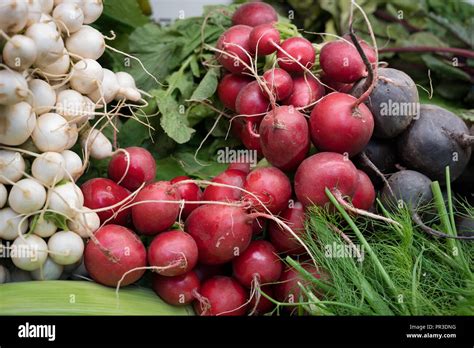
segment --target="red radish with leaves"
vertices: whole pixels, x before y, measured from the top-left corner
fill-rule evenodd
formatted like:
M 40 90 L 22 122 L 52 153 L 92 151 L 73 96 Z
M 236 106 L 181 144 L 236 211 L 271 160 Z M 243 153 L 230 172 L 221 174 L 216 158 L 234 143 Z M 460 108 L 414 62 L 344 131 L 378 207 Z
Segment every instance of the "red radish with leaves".
M 194 270 L 189 272 L 175 277 L 167 277 L 156 274 L 153 278 L 153 282 L 152 287 L 156 294 L 162 298 L 166 302 L 172 305 L 177 305 L 177 306 L 189 304 L 195 300 L 195 294 L 198 293 L 200 286 L 200 281 Z
M 109 164 L 108 171 L 109 178 L 131 191 L 135 191 L 144 183 L 150 183 L 155 179 L 156 171 L 156 163 L 151 153 L 147 150 L 141 147 L 128 147 L 117 153 L 113 156 Z
M 293 255 L 303 254 L 305 251 L 301 243 L 296 240 L 292 234 L 278 226 L 276 222 L 271 221 L 268 228 L 268 232 L 271 243 L 274 245 L 278 252 Z M 282 220 L 286 221 L 287 225 L 291 228 L 294 233 L 300 237 L 304 234 L 305 230 L 304 227 L 305 215 L 304 206 L 299 202 L 294 202 L 291 206 L 287 207 L 281 214 Z
M 366 173 L 361 170 L 358 170 L 358 183 L 355 192 L 352 197 L 352 205 L 356 208 L 365 210 L 369 210 L 373 206 L 376 196 L 375 189 L 369 177 Z
M 124 275 L 129 272 L 123 279 L 120 284 L 122 287 L 133 283 L 140 279 L 145 272 L 146 260 L 146 251 L 144 245 L 136 234 L 128 228 L 117 225 L 105 225 L 95 232 L 95 239 L 88 242 L 85 248 L 84 255 L 84 264 L 90 276 L 98 283 L 108 286 L 117 286 Z M 143 269 L 133 269 L 143 267 Z
M 244 286 L 248 288 L 254 287 L 258 287 L 263 284 L 276 282 L 280 277 L 283 268 L 282 263 L 276 253 L 276 250 L 272 244 L 263 240 L 258 240 L 252 242 L 247 249 L 232 261 L 234 277 Z
M 97 178 L 86 181 L 81 187 L 84 198 L 84 205 L 92 210 L 96 209 L 100 209 L 115 205 L 129 197 L 131 193 L 126 189 L 109 179 L 103 178 Z M 109 220 L 122 206 L 131 202 L 131 200 L 123 204 L 109 210 L 99 211 L 97 213 L 100 219 L 101 224 L 108 220 L 109 224 L 128 225 L 130 221 L 130 217 L 131 209 L 125 209 L 121 211 L 113 219 Z
M 311 69 L 315 62 L 315 50 L 310 41 L 301 37 L 291 37 L 293 38 L 286 39 L 278 50 L 277 55 L 278 63 L 281 68 L 291 73 L 299 73 L 306 72 L 304 68 Z
M 276 167 L 284 171 L 290 171 L 294 169 L 303 161 L 307 154 L 310 147 L 309 131 L 308 124 L 304 115 L 291 106 L 283 106 L 275 108 L 266 115 L 260 124 L 259 130 L 261 146 L 263 154 L 268 161 Z
M 253 219 L 245 213 L 243 209 L 239 207 L 222 205 L 202 205 L 193 211 L 187 219 L 185 223 L 185 229 L 194 239 L 198 247 L 199 255 L 199 262 L 206 264 L 222 264 L 231 260 L 246 249 L 251 241 L 252 233 L 252 223 Z
M 245 64 L 250 64 L 251 55 L 248 53 L 250 49 L 249 41 L 249 37 L 252 27 L 244 25 L 235 25 L 224 32 L 220 37 L 216 45 L 217 49 L 224 52 L 217 52 L 216 54 L 218 62 L 227 70 L 233 73 L 243 73 L 246 69 Z
M 238 25 L 240 24 L 255 27 L 262 24 L 275 22 L 278 20 L 278 16 L 274 8 L 270 5 L 263 2 L 248 2 L 250 3 L 243 4 L 235 11 L 232 17 L 232 21 L 233 25 Z
M 301 75 L 293 78 L 293 90 L 291 94 L 282 102 L 287 105 L 291 105 L 296 108 L 302 108 L 307 107 L 323 97 L 325 93 L 325 89 L 315 78 L 309 75 Z
M 352 162 L 347 158 L 340 154 L 331 152 L 321 152 L 307 158 L 301 163 L 296 172 L 294 182 L 295 193 L 299 201 L 305 206 L 313 204 L 323 206 L 330 201 L 325 192 L 326 187 L 332 191 L 336 190 L 344 196 L 352 196 L 357 188 L 358 180 L 358 173 L 356 168 Z
M 263 75 L 263 78 L 268 87 L 273 94 L 276 100 L 283 100 L 289 97 L 293 92 L 294 83 L 292 77 L 285 70 L 278 68 L 268 69 Z
M 324 97 L 316 104 L 311 113 L 310 122 L 310 127 L 311 137 L 314 144 L 319 150 L 342 153 L 347 153 L 351 156 L 355 155 L 362 151 L 368 143 L 372 135 L 374 127 L 374 120 L 370 111 L 366 105 L 359 103 L 358 99 L 347 94 L 335 92 Z
M 225 201 L 223 202 L 239 201 L 242 195 L 242 191 L 238 189 L 234 188 L 225 187 L 210 185 L 204 190 L 203 196 L 203 200 L 208 201 Z M 246 177 L 246 173 L 239 170 L 228 169 L 223 172 L 215 177 L 211 182 L 234 186 L 241 188 L 244 186 L 245 181 Z
M 201 201 L 203 193 L 199 186 L 194 183 L 190 182 L 188 183 L 176 185 L 176 188 L 180 195 L 182 200 L 183 199 L 186 201 Z M 195 209 L 199 206 L 199 204 L 185 203 L 181 213 L 181 215 L 184 219 Z M 173 178 L 170 182 L 171 184 L 175 184 L 182 181 L 189 180 L 191 179 L 186 176 L 180 176 Z
M 141 234 L 148 235 L 154 235 L 168 229 L 174 224 L 178 217 L 180 208 L 179 203 L 181 197 L 176 187 L 167 181 L 160 181 L 146 186 L 139 192 L 135 198 L 133 207 L 131 208 L 132 212 L 132 218 L 134 225 Z M 170 202 L 151 202 L 154 201 L 176 201 L 176 203 Z
M 186 273 L 193 269 L 197 262 L 198 256 L 198 249 L 195 241 L 189 234 L 182 231 L 175 230 L 159 233 L 152 241 L 148 249 L 148 262 L 150 266 L 158 268 L 155 271 L 161 275 L 171 277 L 181 275 Z
M 249 307 L 253 310 L 253 315 L 262 315 L 267 313 L 271 311 L 275 307 L 275 303 L 274 303 L 264 296 L 260 294 L 257 296 L 255 296 L 250 299 Z M 272 285 L 265 285 L 260 288 L 260 291 L 264 293 L 269 297 L 274 298 L 274 291 Z
M 253 29 L 250 33 L 249 39 L 249 43 L 250 49 L 252 54 L 256 54 L 259 56 L 265 56 L 271 54 L 277 50 L 276 46 L 280 44 L 280 34 L 278 30 L 274 27 L 274 24 L 270 23 L 265 23 L 267 24 L 262 24 L 255 27 Z
M 194 302 L 194 308 L 197 314 L 203 316 L 240 316 L 245 315 L 247 308 L 247 292 L 237 281 L 230 277 L 220 276 L 216 276 L 205 281 L 201 284 L 200 293 L 202 298 Z
M 262 168 L 257 168 L 248 174 L 243 188 L 253 194 L 244 193 L 243 200 L 251 202 L 253 208 L 260 212 L 267 213 L 267 208 L 271 213 L 276 214 L 285 209 L 291 196 L 291 185 L 289 179 L 282 171 L 275 167 L 266 167 Z M 256 196 L 266 207 L 262 206 L 254 196 Z
M 217 88 L 217 92 L 219 99 L 224 105 L 227 108 L 233 111 L 236 111 L 236 107 L 235 105 L 237 97 L 242 88 L 254 80 L 249 77 L 244 75 L 234 74 L 226 74 L 220 81 Z

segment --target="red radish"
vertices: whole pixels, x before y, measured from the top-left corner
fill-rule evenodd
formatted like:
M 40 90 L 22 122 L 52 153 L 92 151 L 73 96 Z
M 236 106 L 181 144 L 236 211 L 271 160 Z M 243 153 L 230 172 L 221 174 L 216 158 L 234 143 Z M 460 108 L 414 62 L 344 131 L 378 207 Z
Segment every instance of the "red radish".
M 252 229 L 253 235 L 258 235 L 262 233 L 264 229 L 266 219 L 260 217 L 255 219 L 252 224 Z
M 241 24 L 246 25 L 253 27 L 257 26 L 261 24 L 269 23 L 274 22 L 278 20 L 278 16 L 275 10 L 271 5 L 261 2 L 250 2 L 240 6 L 235 12 L 232 17 L 232 21 L 233 25 Z
M 368 107 L 364 104 L 360 104 L 355 108 L 356 98 L 347 94 L 335 92 L 323 97 L 315 106 L 311 113 L 310 122 L 310 132 L 313 143 L 319 150 L 342 153 L 347 153 L 352 156 L 362 151 L 368 143 L 372 135 L 374 127 L 374 119 Z
M 297 108 L 306 107 L 310 105 L 318 100 L 324 96 L 325 92 L 324 88 L 314 77 L 307 75 L 300 76 L 293 77 L 293 90 L 291 95 L 282 102 L 287 105 L 292 105 Z
M 239 201 L 242 195 L 242 191 L 238 189 L 209 185 L 204 191 L 203 196 L 203 200 L 208 201 Z M 244 186 L 246 175 L 247 174 L 239 170 L 228 169 L 223 172 L 215 177 L 212 182 L 229 185 L 236 186 L 240 188 Z
M 283 271 L 280 279 L 278 283 L 274 285 L 274 291 L 275 299 L 280 302 L 292 303 L 296 303 L 300 301 L 300 297 L 303 296 L 302 289 L 298 286 L 298 282 L 307 287 L 311 282 L 307 280 L 294 268 L 287 266 Z M 308 272 L 318 279 L 327 280 L 328 278 L 327 274 L 320 269 L 318 270 L 314 265 L 305 263 L 300 265 Z M 318 291 L 314 294 L 319 297 L 322 297 L 322 292 Z
M 200 285 L 200 281 L 194 270 L 189 272 L 175 277 L 165 277 L 158 274 L 154 275 L 152 287 L 156 294 L 162 298 L 166 302 L 172 305 L 186 305 L 195 300 L 194 294 L 199 291 Z
M 230 270 L 228 269 L 231 264 L 231 263 L 215 265 L 208 265 L 200 263 L 199 262 L 193 270 L 201 281 L 203 281 L 215 276 L 222 275 L 230 275 L 231 273 L 231 268 Z
M 328 42 L 322 47 L 319 58 L 321 67 L 328 79 L 344 83 L 353 83 L 367 75 L 366 67 L 356 48 L 352 43 L 342 40 Z M 375 53 L 371 47 L 366 44 L 363 47 L 361 42 L 361 44 L 370 62 L 375 63 Z
M 291 196 L 291 185 L 287 176 L 280 170 L 274 167 L 262 167 L 254 170 L 248 174 L 244 187 L 244 189 L 254 194 L 265 206 L 271 213 L 275 214 L 285 209 Z M 251 202 L 254 209 L 261 212 L 267 212 L 267 210 L 259 203 L 255 197 L 249 194 L 245 193 L 243 199 Z
M 268 232 L 271 243 L 274 245 L 278 252 L 285 253 L 292 255 L 296 255 L 303 254 L 305 251 L 304 247 L 298 242 L 292 234 L 278 226 L 275 222 L 271 221 L 268 228 Z M 281 218 L 292 230 L 295 234 L 301 237 L 305 233 L 304 225 L 305 217 L 304 206 L 299 202 L 294 202 L 291 206 L 285 209 L 281 214 Z
M 244 75 L 232 74 L 227 74 L 221 79 L 217 88 L 217 92 L 219 99 L 224 105 L 227 108 L 233 111 L 236 111 L 235 105 L 237 96 L 241 89 L 254 80 L 249 77 Z
M 326 90 L 327 93 L 331 93 L 331 92 L 335 91 L 343 93 L 349 93 L 352 89 L 354 85 L 353 83 L 348 83 L 350 84 L 339 82 L 338 82 L 329 78 L 328 78 L 326 74 L 322 73 L 320 77 L 320 81 L 326 85 L 327 85 Z
M 292 94 L 294 84 L 293 80 L 289 74 L 285 70 L 278 68 L 268 69 L 263 75 L 263 78 L 267 84 L 270 90 L 274 95 L 276 100 L 284 100 Z
M 198 201 L 202 200 L 202 195 L 203 195 L 202 191 L 199 186 L 193 183 L 188 183 L 184 184 L 176 185 L 177 190 L 183 200 L 188 201 Z M 185 203 L 181 214 L 184 219 L 195 209 L 200 205 L 194 204 Z M 186 176 L 179 176 L 174 178 L 170 182 L 171 184 L 175 184 L 178 182 L 186 180 L 190 180 L 190 178 Z
M 259 137 L 254 135 L 258 133 L 259 122 L 255 123 L 251 122 L 250 123 L 246 122 L 238 123 L 237 121 L 233 121 L 237 129 L 240 128 L 239 136 L 242 142 L 247 149 L 251 150 L 255 150 L 260 157 L 262 155 L 262 151 Z M 252 129 L 252 132 L 249 130 Z
M 263 118 L 264 114 L 269 109 L 270 103 L 265 93 L 261 88 L 257 81 L 253 81 L 242 88 L 237 97 L 236 102 L 236 110 L 239 115 L 248 115 L 244 118 L 247 120 L 257 121 Z
M 271 311 L 275 306 L 276 305 L 264 296 L 260 294 L 259 297 L 255 296 L 250 299 L 249 308 L 250 309 L 254 310 L 254 315 L 262 315 L 267 313 Z M 261 287 L 260 291 L 264 292 L 268 297 L 274 298 L 274 293 L 273 286 L 267 285 Z M 258 298 L 258 302 L 257 306 L 255 306 L 257 298 Z
M 270 23 L 265 23 L 267 24 L 262 24 L 255 27 L 253 29 L 250 33 L 249 40 L 249 44 L 252 54 L 256 54 L 259 56 L 265 56 L 270 54 L 276 51 L 276 45 L 280 45 L 280 34 L 278 30 L 274 27 L 274 24 Z
M 128 153 L 119 152 L 113 156 L 109 164 L 108 173 L 109 178 L 116 182 L 121 180 L 120 185 L 131 191 L 134 191 L 139 188 L 142 183 L 149 183 L 154 180 L 156 173 L 156 163 L 151 153 L 147 150 L 141 147 L 129 147 L 124 149 Z
M 147 235 L 153 235 L 166 230 L 172 226 L 178 217 L 180 208 L 178 203 L 147 202 L 143 203 L 137 204 L 132 207 L 132 218 L 134 225 L 140 233 Z M 159 181 L 144 187 L 135 198 L 134 203 L 145 201 L 179 201 L 181 198 L 179 192 L 176 187 L 172 185 L 167 181 Z
M 249 288 L 263 284 L 276 282 L 280 277 L 282 270 L 282 263 L 276 253 L 276 250 L 272 244 L 263 240 L 258 240 L 251 242 L 247 249 L 232 261 L 234 277 L 244 286 Z
M 377 62 L 376 59 L 376 54 L 375 49 L 371 46 L 365 41 L 359 38 L 357 38 L 357 40 L 364 52 L 368 60 L 372 65 L 372 66 Z M 344 37 L 343 38 L 352 43 L 352 39 L 350 35 L 351 34 L 346 34 L 342 36 Z
M 182 231 L 175 230 L 159 233 L 153 240 L 148 249 L 148 262 L 151 267 L 160 267 L 155 271 L 162 275 L 171 277 L 181 275 L 188 272 L 193 269 L 197 262 L 198 256 L 198 250 L 195 240 L 187 233 Z
M 84 183 L 81 187 L 82 192 L 84 196 L 84 206 L 85 206 L 93 210 L 103 208 L 114 205 L 128 197 L 131 193 L 126 189 L 118 185 L 112 180 L 104 178 L 94 178 L 96 179 L 91 179 Z M 129 224 L 131 209 L 126 209 L 117 214 L 117 216 L 113 219 L 111 219 L 108 223 L 112 224 L 125 225 Z M 113 216 L 113 214 L 119 210 L 121 206 L 119 206 L 109 210 L 97 212 L 100 219 L 101 224 Z M 130 203 L 129 201 L 124 204 Z
M 348 196 L 352 196 L 356 189 L 358 181 L 358 173 L 356 168 L 352 162 L 341 154 L 328 152 L 322 152 L 311 156 L 306 159 L 301 163 L 296 172 L 294 182 L 295 193 L 299 201 L 305 206 L 313 204 L 320 206 L 325 205 L 329 200 L 325 192 L 326 187 L 330 190 L 336 189 L 340 191 L 342 195 Z
M 280 169 L 286 171 L 294 170 L 304 159 L 310 147 L 309 130 L 308 123 L 304 115 L 291 106 L 280 106 L 267 113 L 260 124 L 259 130 L 261 147 L 264 156 L 271 164 Z
M 84 260 L 85 266 L 90 276 L 98 283 L 109 286 L 117 286 L 120 280 L 125 273 L 133 269 L 146 266 L 146 251 L 144 245 L 135 233 L 129 229 L 125 227 L 117 225 L 105 225 L 95 232 L 95 237 L 98 244 L 91 240 L 87 244 L 84 253 Z M 144 273 L 146 269 L 140 269 L 127 274 L 121 283 L 122 287 L 133 283 L 140 279 Z
M 193 211 L 187 219 L 185 223 L 185 230 L 195 239 L 199 252 L 199 262 L 206 264 L 222 264 L 228 262 L 241 253 L 248 247 L 252 236 L 252 220 L 241 207 L 218 205 L 202 205 Z
M 230 163 L 228 167 L 228 171 L 229 169 L 233 170 L 237 170 L 241 171 L 246 174 L 248 174 L 250 171 L 250 164 L 248 163 L 236 162 L 234 163 Z
M 352 197 L 352 205 L 357 208 L 365 210 L 369 210 L 374 203 L 376 194 L 375 189 L 370 179 L 366 173 L 361 170 L 358 170 L 358 183 L 355 192 Z
M 225 52 L 226 53 L 218 52 L 216 54 L 218 62 L 226 69 L 233 73 L 241 73 L 247 69 L 243 63 L 249 64 L 251 58 L 249 52 L 250 48 L 249 43 L 249 36 L 252 29 L 250 26 L 242 25 L 237 25 L 232 27 L 231 27 L 221 35 L 216 45 L 217 49 Z
M 304 38 L 300 37 L 293 37 L 285 40 L 281 45 L 282 50 L 278 50 L 277 54 L 278 62 L 279 66 L 283 69 L 289 72 L 296 73 L 301 73 L 305 71 L 301 66 L 301 65 L 310 70 L 314 64 L 315 60 L 315 50 L 310 41 Z M 282 52 L 283 49 L 286 53 Z M 296 63 L 299 62 L 300 64 Z
M 205 281 L 201 284 L 200 295 L 208 301 L 196 301 L 194 304 L 194 308 L 197 314 L 203 316 L 214 316 L 218 315 L 233 316 L 240 316 L 245 315 L 247 308 L 247 292 L 237 281 L 230 277 L 220 276 L 216 276 Z

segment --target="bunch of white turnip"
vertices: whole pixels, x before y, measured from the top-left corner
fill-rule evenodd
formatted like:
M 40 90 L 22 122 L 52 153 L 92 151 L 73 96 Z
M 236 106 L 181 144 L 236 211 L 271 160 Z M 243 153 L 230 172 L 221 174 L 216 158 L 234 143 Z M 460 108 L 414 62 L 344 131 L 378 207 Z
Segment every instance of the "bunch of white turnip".
M 99 228 L 100 222 L 98 214 L 83 206 L 84 198 L 80 189 L 75 183 L 86 168 L 88 157 L 102 159 L 113 155 L 112 144 L 97 127 L 104 119 L 108 121 L 126 101 L 136 102 L 142 99 L 132 76 L 124 72 L 115 73 L 102 67 L 97 61 L 107 48 L 104 35 L 89 25 L 99 18 L 103 10 L 102 0 L 2 0 L 0 4 L 0 44 L 1 49 L 0 80 L 0 242 L 2 256 L 9 255 L 15 267 L 13 273 L 25 271 L 34 279 L 58 279 L 65 268 L 70 269 L 80 264 L 84 248 L 84 240 Z M 0 283 L 13 279 L 0 261 Z M 82 157 L 70 150 L 79 139 L 82 150 Z M 106 105 L 116 100 L 115 106 L 109 112 Z

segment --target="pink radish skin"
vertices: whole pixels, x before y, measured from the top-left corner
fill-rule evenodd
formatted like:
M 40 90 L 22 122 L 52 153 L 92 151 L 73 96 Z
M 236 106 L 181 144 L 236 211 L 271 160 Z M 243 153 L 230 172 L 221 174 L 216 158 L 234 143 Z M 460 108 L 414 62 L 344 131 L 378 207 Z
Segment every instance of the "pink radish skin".
M 202 199 L 203 193 L 199 186 L 193 183 L 188 183 L 184 184 L 176 185 L 177 190 L 183 200 L 187 201 L 201 201 Z M 198 204 L 185 203 L 181 215 L 183 219 L 187 218 L 191 212 L 199 206 Z M 180 176 L 173 178 L 170 182 L 172 185 L 178 182 L 186 180 L 190 180 L 192 178 L 185 176 Z
M 264 115 L 270 107 L 270 103 L 267 97 L 262 90 L 257 81 L 253 81 L 242 88 L 237 97 L 236 102 L 236 110 L 239 115 L 248 115 L 245 120 L 257 121 L 262 119 Z
M 335 81 L 336 80 L 329 79 L 323 72 L 320 77 L 321 82 L 328 86 L 329 87 L 325 87 L 327 93 L 330 93 L 335 91 L 343 93 L 349 93 L 353 87 L 355 85 L 352 83 L 348 84 Z
M 304 38 L 300 37 L 293 37 L 288 39 L 287 39 L 281 44 L 281 48 L 288 53 L 288 55 L 284 53 L 279 49 L 277 53 L 278 63 L 280 67 L 288 72 L 293 73 L 301 73 L 305 71 L 295 60 L 299 62 L 303 66 L 309 70 L 314 65 L 315 59 L 315 50 L 310 41 Z
M 338 189 L 344 196 L 352 196 L 356 189 L 358 181 L 358 173 L 356 168 L 352 162 L 341 154 L 328 152 L 323 152 L 310 156 L 301 163 L 296 172 L 294 182 L 295 193 L 298 199 L 304 206 L 308 206 L 312 204 L 319 206 L 323 206 L 330 201 L 325 192 L 326 187 L 330 190 Z
M 128 156 L 123 152 L 119 152 L 113 156 L 109 164 L 108 171 L 109 178 L 118 183 L 126 172 L 126 175 L 120 183 L 120 185 L 131 191 L 135 191 L 137 189 L 144 183 L 149 183 L 153 181 L 156 175 L 156 163 L 151 153 L 147 150 L 141 147 L 129 147 L 123 150 L 128 152 Z M 129 157 L 130 164 L 127 172 L 127 157 Z
M 213 265 L 226 263 L 245 250 L 249 245 L 252 235 L 252 219 L 246 214 L 242 208 L 232 206 L 216 205 L 202 205 L 191 213 L 185 223 L 185 229 L 194 239 L 198 247 L 199 255 L 199 262 Z
M 220 81 L 217 89 L 217 93 L 220 101 L 224 104 L 225 107 L 233 111 L 236 111 L 236 105 L 235 105 L 238 93 L 242 90 L 241 89 L 254 80 L 249 77 L 244 75 L 232 74 L 226 74 Z
M 275 306 L 276 305 L 264 296 L 260 295 L 259 301 L 256 307 L 255 306 L 256 300 L 256 296 L 252 297 L 249 304 L 248 308 L 250 309 L 254 309 L 255 307 L 255 311 L 254 314 L 257 315 L 262 315 L 267 313 L 271 311 Z M 266 285 L 261 287 L 261 291 L 265 293 L 267 295 L 272 298 L 274 298 L 274 293 L 273 286 L 269 285 Z
M 252 29 L 250 26 L 242 25 L 237 25 L 230 28 L 222 34 L 217 43 L 216 48 L 227 53 L 227 54 L 219 52 L 216 53 L 217 60 L 224 68 L 233 73 L 240 73 L 245 72 L 246 68 L 242 61 L 246 64 L 250 64 L 250 57 L 249 53 L 250 48 L 249 43 L 249 36 Z
M 194 308 L 197 314 L 203 316 L 240 316 L 245 315 L 247 308 L 246 302 L 248 296 L 246 291 L 237 281 L 232 278 L 223 276 L 216 276 L 205 281 L 201 284 L 200 295 L 208 300 L 210 305 L 208 309 L 203 311 L 202 303 L 198 301 L 195 301 Z
M 295 169 L 304 159 L 310 147 L 309 128 L 305 116 L 291 106 L 281 106 L 274 109 L 266 115 L 260 124 L 259 130 L 261 147 L 264 156 L 274 166 L 284 171 L 290 171 Z
M 84 206 L 93 210 L 103 208 L 117 204 L 127 198 L 131 193 L 126 189 L 118 185 L 112 180 L 104 178 L 96 178 L 94 179 L 90 179 L 81 186 L 81 190 L 84 196 Z M 119 213 L 116 217 L 108 222 L 110 224 L 115 224 L 125 226 L 129 224 L 130 222 L 131 209 L 125 209 Z M 119 206 L 109 210 L 97 212 L 100 219 L 101 224 L 108 220 L 116 212 L 121 208 Z
M 84 253 L 84 260 L 85 266 L 90 276 L 98 283 L 108 286 L 115 287 L 126 272 L 136 268 L 146 266 L 146 251 L 144 245 L 135 233 L 129 229 L 118 225 L 105 225 L 95 232 L 95 237 L 100 245 L 91 240 L 87 243 Z M 140 269 L 129 273 L 119 285 L 124 286 L 134 283 L 141 278 L 146 270 Z
M 340 40 L 338 41 L 333 41 L 325 44 L 322 48 L 320 54 L 320 63 L 321 67 L 328 79 L 343 83 L 353 83 L 367 75 L 366 68 L 357 50 L 353 44 Z
M 222 201 L 226 202 L 239 201 L 242 195 L 242 191 L 238 189 L 217 186 L 209 185 L 204 191 L 203 196 L 203 200 L 208 201 Z M 228 169 L 223 172 L 214 178 L 212 182 L 224 184 L 234 186 L 241 188 L 244 186 L 246 175 L 247 174 L 239 170 Z
M 232 261 L 233 269 L 233 275 L 244 287 L 251 288 L 254 281 L 256 281 L 260 284 L 263 284 L 275 282 L 279 279 L 283 268 L 282 263 L 278 256 L 277 257 L 275 247 L 269 242 L 262 240 L 258 240 L 252 242 L 246 250 Z
M 311 282 L 305 279 L 297 270 L 291 267 L 287 266 L 283 271 L 278 283 L 274 285 L 274 291 L 275 299 L 280 302 L 295 303 L 300 301 L 300 296 L 303 294 L 301 289 L 298 285 L 299 281 L 303 286 L 307 285 Z M 300 264 L 304 269 L 309 272 L 318 279 L 328 279 L 328 276 L 322 271 L 317 269 L 314 265 L 308 264 Z M 316 292 L 315 295 L 321 298 L 322 294 L 321 292 Z
M 266 219 L 260 217 L 255 219 L 252 224 L 252 231 L 254 236 L 259 235 L 263 232 L 265 225 Z
M 169 304 L 179 306 L 190 304 L 195 298 L 194 293 L 198 292 L 200 287 L 200 281 L 195 272 L 191 270 L 190 272 L 174 277 L 165 277 L 158 274 L 154 275 L 152 287 L 156 294 Z
M 248 174 L 250 171 L 250 164 L 248 163 L 244 163 L 236 162 L 234 163 L 230 163 L 228 167 L 228 169 L 233 170 L 237 170 L 241 171 L 246 174 Z
M 352 205 L 357 208 L 365 210 L 370 210 L 374 203 L 376 195 L 374 187 L 370 179 L 366 173 L 361 170 L 358 170 L 358 183 L 355 192 L 352 197 Z
M 263 74 L 263 78 L 265 81 L 268 87 L 275 97 L 276 100 L 283 100 L 289 97 L 293 92 L 293 88 L 294 84 L 293 80 L 289 74 L 285 70 L 278 68 L 274 68 L 269 70 L 268 70 Z
M 239 138 L 242 142 L 245 147 L 249 150 L 255 150 L 258 156 L 262 156 L 262 152 L 259 137 L 255 137 L 254 135 L 250 133 L 246 122 L 241 120 L 236 119 L 232 123 L 232 130 L 235 136 Z M 253 133 L 257 133 L 258 131 L 259 122 L 255 123 L 250 124 L 253 129 Z
M 152 241 L 148 249 L 148 262 L 150 266 L 164 268 L 163 270 L 156 270 L 157 273 L 164 276 L 171 277 L 181 275 L 186 273 L 193 269 L 197 262 L 198 256 L 198 249 L 195 241 L 190 235 L 182 231 L 169 231 L 158 234 Z
M 178 203 L 172 203 L 151 202 L 134 205 L 132 208 L 132 218 L 134 225 L 141 234 L 148 235 L 154 235 L 170 228 L 178 218 L 180 208 Z M 179 201 L 181 198 L 177 188 L 166 181 L 160 181 L 146 186 L 139 192 L 134 201 L 134 203 L 153 200 Z
M 278 16 L 275 10 L 271 5 L 261 2 L 250 2 L 240 6 L 234 13 L 232 17 L 232 22 L 234 26 L 240 24 L 255 27 L 262 24 L 274 22 L 278 21 Z
M 305 249 L 295 238 L 291 233 L 281 228 L 274 222 L 270 221 L 268 229 L 268 234 L 271 242 L 277 250 L 278 252 L 290 255 L 299 255 L 305 253 Z M 305 233 L 304 225 L 305 217 L 304 206 L 299 202 L 294 202 L 292 206 L 285 209 L 280 215 L 282 220 L 286 222 L 293 232 L 300 237 Z
M 198 263 L 194 269 L 193 271 L 195 272 L 201 282 L 215 276 L 230 274 L 228 270 L 230 263 L 225 264 L 213 265 L 208 265 L 200 263 Z
M 315 102 L 324 96 L 325 90 L 323 86 L 315 79 L 311 76 L 307 75 L 300 76 L 293 77 L 293 90 L 291 95 L 284 100 L 283 99 L 283 104 L 295 106 L 293 107 L 297 108 L 303 108 L 308 106 Z
M 246 182 L 244 186 L 245 190 L 250 192 L 260 199 L 260 200 L 271 213 L 276 214 L 285 209 L 291 196 L 291 185 L 287 176 L 280 170 L 274 167 L 263 167 L 254 170 L 247 175 Z M 254 209 L 260 212 L 268 212 L 251 194 L 244 193 L 243 200 L 251 202 Z
M 271 54 L 277 50 L 276 45 L 280 45 L 280 34 L 273 24 L 269 23 L 270 24 L 262 24 L 254 27 L 250 34 L 249 39 L 249 44 L 252 54 L 256 54 L 259 56 L 265 56 Z
M 311 113 L 310 122 L 310 132 L 313 143 L 319 151 L 324 151 L 337 152 L 342 154 L 347 153 L 351 156 L 358 154 L 366 147 L 373 133 L 374 127 L 374 121 L 373 116 L 368 108 L 365 104 L 361 104 L 355 109 L 356 98 L 347 94 L 335 92 L 328 95 L 323 98 L 316 104 Z

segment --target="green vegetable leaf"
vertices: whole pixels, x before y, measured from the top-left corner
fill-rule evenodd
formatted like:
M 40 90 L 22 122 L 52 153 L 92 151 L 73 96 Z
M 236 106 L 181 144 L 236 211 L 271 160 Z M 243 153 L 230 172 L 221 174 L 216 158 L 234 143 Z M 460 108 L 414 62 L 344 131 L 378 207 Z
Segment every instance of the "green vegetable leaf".
M 122 0 L 118 1 L 106 0 L 104 3 L 104 7 L 103 16 L 109 17 L 116 21 L 126 25 L 132 28 L 138 27 L 148 23 L 148 19 L 142 12 L 137 1 L 135 0 Z
M 201 101 L 210 98 L 216 91 L 218 83 L 219 70 L 216 68 L 211 68 L 206 74 L 197 87 L 194 91 L 190 99 L 197 101 Z
M 428 54 L 421 55 L 423 60 L 429 68 L 437 72 L 443 76 L 449 78 L 455 79 L 459 79 L 465 81 L 470 81 L 470 75 L 465 72 L 451 65 L 444 62 L 443 61 Z
M 190 140 L 191 135 L 196 131 L 188 126 L 188 124 L 185 113 L 180 112 L 181 107 L 184 111 L 184 105 L 179 105 L 172 95 L 168 94 L 163 90 L 153 90 L 151 93 L 156 99 L 159 110 L 161 114 L 160 125 L 168 136 L 178 143 L 182 144 Z

